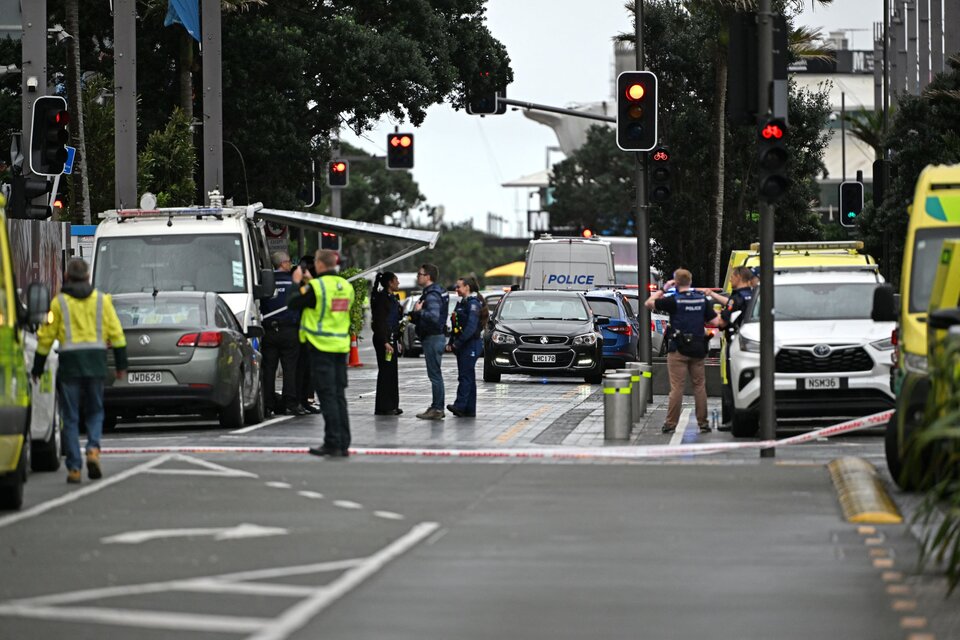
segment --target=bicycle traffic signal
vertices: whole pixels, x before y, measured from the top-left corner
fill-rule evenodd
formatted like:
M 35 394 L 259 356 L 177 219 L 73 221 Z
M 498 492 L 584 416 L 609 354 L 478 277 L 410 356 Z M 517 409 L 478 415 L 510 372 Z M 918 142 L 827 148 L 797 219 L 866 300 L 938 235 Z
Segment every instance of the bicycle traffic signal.
M 650 173 L 650 178 L 649 201 L 653 203 L 663 203 L 669 200 L 671 193 L 670 184 L 671 178 L 670 161 L 671 157 L 669 151 L 665 147 L 661 146 L 654 150 L 650 155 L 652 166 Z
M 405 133 L 393 133 L 388 135 L 387 140 L 387 169 L 412 169 L 414 165 L 414 139 L 413 134 Z
M 66 145 L 69 136 L 66 128 L 70 121 L 65 99 L 59 96 L 41 96 L 35 100 L 33 107 L 29 159 L 31 172 L 36 175 L 53 176 L 62 174 L 67 157 Z
M 625 71 L 617 76 L 617 144 L 620 149 L 626 151 L 649 151 L 655 148 L 657 143 L 657 76 L 650 71 Z
M 349 164 L 347 160 L 333 160 L 328 163 L 328 168 L 327 183 L 330 188 L 343 188 L 348 185 L 349 177 Z
M 862 183 L 854 181 L 844 181 L 839 186 L 839 194 L 840 222 L 842 226 L 849 227 L 855 227 L 858 218 L 862 212 L 863 208 L 864 189 Z
M 785 141 L 787 133 L 787 128 L 783 119 L 777 118 L 761 120 L 758 131 L 758 157 L 759 197 L 761 201 L 773 202 L 779 199 L 786 191 L 789 186 L 789 179 L 786 173 L 786 168 L 788 157 Z

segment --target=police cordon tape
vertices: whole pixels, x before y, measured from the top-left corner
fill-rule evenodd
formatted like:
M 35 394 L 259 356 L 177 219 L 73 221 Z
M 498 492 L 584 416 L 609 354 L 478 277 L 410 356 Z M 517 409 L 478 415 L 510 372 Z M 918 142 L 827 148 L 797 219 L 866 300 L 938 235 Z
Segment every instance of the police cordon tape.
M 443 458 L 503 458 L 526 459 L 577 460 L 596 458 L 625 458 L 629 459 L 662 458 L 712 454 L 745 449 L 762 449 L 800 444 L 825 438 L 886 424 L 893 414 L 893 409 L 847 421 L 780 440 L 773 440 L 683 444 L 670 446 L 656 445 L 586 448 L 541 448 L 465 449 L 393 448 L 350 448 L 351 454 L 362 456 Z M 308 454 L 308 447 L 197 446 L 127 447 L 107 447 L 101 449 L 101 454 L 220 453 L 235 453 Z

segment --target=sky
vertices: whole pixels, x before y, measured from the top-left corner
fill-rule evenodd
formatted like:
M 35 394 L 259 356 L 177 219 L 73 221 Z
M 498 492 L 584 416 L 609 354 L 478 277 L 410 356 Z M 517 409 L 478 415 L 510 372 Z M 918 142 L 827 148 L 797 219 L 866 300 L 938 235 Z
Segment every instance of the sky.
M 528 189 L 501 187 L 502 183 L 542 170 L 564 158 L 561 152 L 548 149 L 559 144 L 552 129 L 528 119 L 520 111 L 508 110 L 506 114 L 480 118 L 443 104 L 431 107 L 422 126 L 415 128 L 406 123 L 385 120 L 359 138 L 348 131 L 340 132 L 343 140 L 377 155 L 386 154 L 386 136 L 398 125 L 401 131 L 415 133 L 415 167 L 411 172 L 430 206 L 443 205 L 445 222 L 461 222 L 472 219 L 474 228 L 486 230 L 488 211 L 506 219 L 500 235 L 519 236 L 525 233 Z M 507 47 L 515 77 L 507 92 L 509 98 L 562 107 L 611 99 L 614 68 L 613 37 L 633 29 L 623 0 L 490 0 L 487 6 L 487 23 L 491 33 Z M 830 30 L 846 30 L 853 49 L 872 49 L 872 24 L 882 19 L 882 0 L 834 0 L 833 6 L 805 10 L 797 22 L 822 29 L 825 35 Z

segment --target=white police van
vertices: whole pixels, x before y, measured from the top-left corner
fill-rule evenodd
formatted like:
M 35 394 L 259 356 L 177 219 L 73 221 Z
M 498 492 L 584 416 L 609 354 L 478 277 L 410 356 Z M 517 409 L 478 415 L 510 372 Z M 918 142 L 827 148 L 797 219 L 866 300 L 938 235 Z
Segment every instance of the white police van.
M 555 238 L 545 234 L 529 243 L 526 255 L 526 264 L 522 284 L 523 290 L 589 290 L 604 286 L 613 286 L 616 282 L 611 243 L 604 240 L 594 238 L 572 237 Z

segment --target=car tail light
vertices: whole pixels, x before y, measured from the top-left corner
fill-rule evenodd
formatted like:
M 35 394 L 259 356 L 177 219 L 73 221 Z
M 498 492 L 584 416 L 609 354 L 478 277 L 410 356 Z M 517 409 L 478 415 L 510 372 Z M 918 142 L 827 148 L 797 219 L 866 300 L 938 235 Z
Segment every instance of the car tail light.
M 624 325 L 608 325 L 607 329 L 611 331 L 611 332 L 623 334 L 627 336 L 632 336 L 632 329 L 631 325 L 628 324 Z
M 221 332 L 201 332 L 199 335 L 196 346 L 202 348 L 208 348 L 217 347 L 221 344 L 222 336 Z
M 177 344 L 178 347 L 195 347 L 196 345 L 199 334 L 197 333 L 191 333 L 183 335 L 178 341 Z
M 898 330 L 894 329 L 891 334 L 891 343 L 895 346 L 899 345 L 898 344 Z
M 652 283 L 649 283 L 647 287 L 649 292 L 654 292 L 658 290 L 659 288 L 656 284 Z

